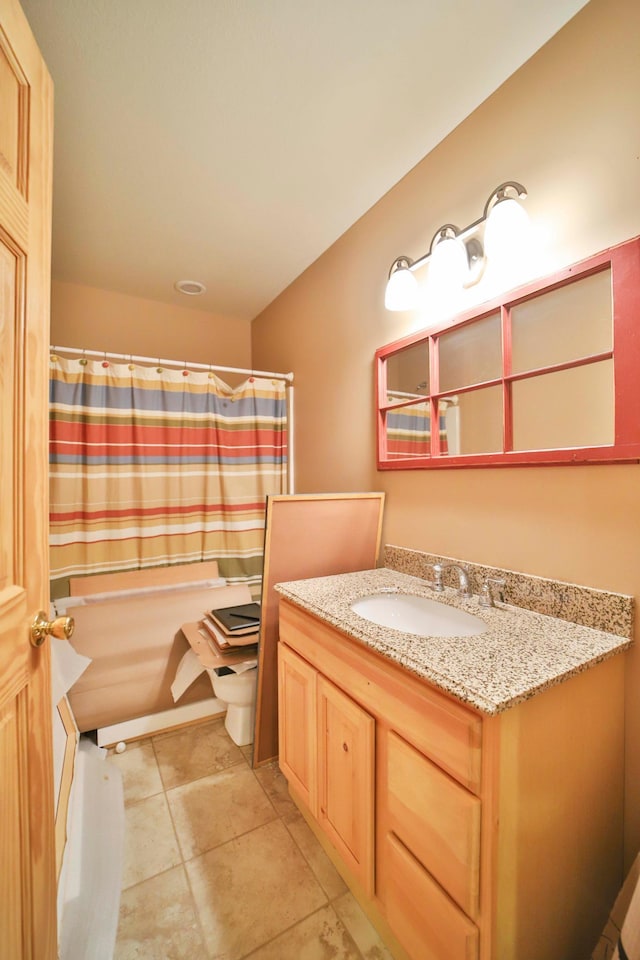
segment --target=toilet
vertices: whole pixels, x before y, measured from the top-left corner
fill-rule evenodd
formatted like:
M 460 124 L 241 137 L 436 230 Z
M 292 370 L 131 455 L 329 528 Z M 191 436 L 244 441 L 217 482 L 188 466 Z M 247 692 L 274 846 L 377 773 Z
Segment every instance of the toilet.
M 226 729 L 234 743 L 240 747 L 253 743 L 257 678 L 257 659 L 234 666 L 214 668 L 209 673 L 215 696 L 227 705 L 225 724 Z

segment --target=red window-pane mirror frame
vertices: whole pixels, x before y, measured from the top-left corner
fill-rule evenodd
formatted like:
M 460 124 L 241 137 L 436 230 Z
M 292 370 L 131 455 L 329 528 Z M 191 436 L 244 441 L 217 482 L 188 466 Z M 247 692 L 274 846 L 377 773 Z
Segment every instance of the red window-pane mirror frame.
M 427 331 L 422 330 L 375 351 L 378 469 L 433 469 L 492 466 L 615 463 L 640 461 L 640 236 L 496 299 L 464 314 L 444 326 Z M 583 353 L 577 341 L 573 357 L 513 371 L 513 319 L 518 307 L 575 283 L 608 271 L 611 284 L 611 341 L 604 349 Z M 514 401 L 537 390 L 543 392 L 554 375 L 565 375 L 565 380 L 579 380 L 581 373 L 598 366 L 605 375 L 611 391 L 606 400 L 606 419 L 610 421 L 610 441 L 584 445 L 553 445 L 553 430 L 549 430 L 550 441 L 538 443 L 535 449 L 525 449 L 526 441 L 514 441 Z M 481 322 L 498 313 L 500 317 L 500 339 L 501 371 L 491 379 L 465 383 L 446 391 L 440 389 L 439 345 L 453 331 L 479 332 Z M 473 435 L 467 445 L 468 452 L 453 448 L 448 440 L 441 408 L 451 403 L 451 393 L 476 401 L 479 409 L 490 396 L 493 402 L 500 396 L 501 422 L 493 426 L 492 450 L 474 451 Z M 410 393 L 397 390 L 388 383 L 389 360 L 400 357 L 411 347 L 418 347 L 413 356 L 428 355 L 428 368 L 414 376 Z M 539 440 L 545 429 L 543 413 L 531 434 Z M 596 396 L 588 397 L 593 410 L 600 402 Z M 388 418 L 401 427 L 387 431 Z M 406 414 L 410 431 L 397 419 Z M 471 418 L 467 417 L 467 433 L 472 435 Z M 431 423 L 438 423 L 438 430 L 430 430 Z

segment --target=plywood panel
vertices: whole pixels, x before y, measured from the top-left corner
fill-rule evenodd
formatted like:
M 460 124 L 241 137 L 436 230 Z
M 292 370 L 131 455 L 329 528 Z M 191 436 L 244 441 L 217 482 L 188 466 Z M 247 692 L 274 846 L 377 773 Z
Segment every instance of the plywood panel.
M 172 708 L 174 704 L 170 689 L 181 659 L 189 647 L 181 631 L 182 624 L 191 622 L 213 607 L 246 602 L 250 592 L 244 584 L 230 587 L 190 589 L 95 603 L 68 609 L 75 620 L 75 630 L 71 643 L 79 653 L 91 657 L 93 661 L 69 692 L 69 699 L 79 730 L 84 731 Z M 180 700 L 182 704 L 211 697 L 210 679 L 204 674 L 193 683 Z
M 84 577 L 69 578 L 70 596 L 84 596 L 111 591 L 140 589 L 173 585 L 217 578 L 219 574 L 217 561 L 205 561 L 195 564 L 185 564 L 168 567 L 157 567 Z
M 267 499 L 262 597 L 262 618 L 259 647 L 258 682 L 253 762 L 255 766 L 273 759 L 278 753 L 277 681 L 278 595 L 274 588 L 275 583 L 375 568 L 379 552 L 384 494 L 345 494 L 274 496 Z

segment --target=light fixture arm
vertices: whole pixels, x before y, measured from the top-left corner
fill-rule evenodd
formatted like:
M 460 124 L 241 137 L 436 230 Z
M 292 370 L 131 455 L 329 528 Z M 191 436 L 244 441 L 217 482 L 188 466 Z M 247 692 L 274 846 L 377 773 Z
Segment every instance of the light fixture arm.
M 440 241 L 447 239 L 457 239 L 460 235 L 460 231 L 458 227 L 449 223 L 440 227 L 436 232 L 433 237 L 429 247 L 429 257 L 433 254 L 435 248 Z
M 490 195 L 484 208 L 484 212 L 480 222 L 486 221 L 492 208 L 498 203 L 506 199 L 525 199 L 528 195 L 525 187 L 517 181 L 506 181 L 498 186 Z
M 390 267 L 388 276 L 390 277 L 397 269 L 404 269 L 413 270 L 414 265 L 414 261 L 410 258 L 406 256 L 398 256 L 393 262 Z

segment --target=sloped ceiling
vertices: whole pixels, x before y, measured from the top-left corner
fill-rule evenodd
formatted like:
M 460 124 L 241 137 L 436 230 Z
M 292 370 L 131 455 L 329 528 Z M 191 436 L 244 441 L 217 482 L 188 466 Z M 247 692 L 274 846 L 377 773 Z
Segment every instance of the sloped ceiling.
M 584 0 L 324 0 L 23 0 L 23 6 L 55 82 L 54 245 L 53 273 L 56 278 L 170 302 L 186 302 L 172 287 L 178 278 L 200 279 L 208 288 L 192 305 L 239 319 L 252 319 L 280 292 L 584 5 Z

